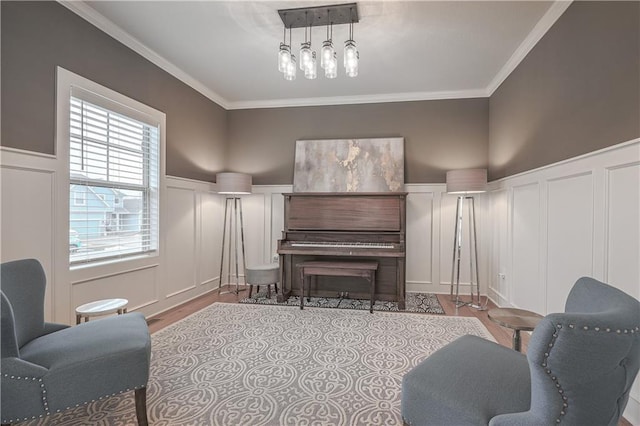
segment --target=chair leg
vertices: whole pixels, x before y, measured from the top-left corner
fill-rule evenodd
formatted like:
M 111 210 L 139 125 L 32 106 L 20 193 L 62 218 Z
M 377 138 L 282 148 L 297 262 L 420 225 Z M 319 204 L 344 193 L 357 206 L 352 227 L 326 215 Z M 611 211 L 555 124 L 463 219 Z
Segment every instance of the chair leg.
M 138 426 L 148 426 L 147 412 L 146 399 L 146 387 L 135 389 L 135 398 L 136 414 Z

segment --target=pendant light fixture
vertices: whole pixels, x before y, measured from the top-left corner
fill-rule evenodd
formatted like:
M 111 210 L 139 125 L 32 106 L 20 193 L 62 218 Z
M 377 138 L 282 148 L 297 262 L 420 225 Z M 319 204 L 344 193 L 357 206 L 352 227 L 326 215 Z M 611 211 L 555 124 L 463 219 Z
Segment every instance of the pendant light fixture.
M 299 66 L 306 79 L 315 79 L 317 75 L 317 56 L 312 46 L 312 32 L 314 26 L 326 26 L 327 36 L 321 47 L 319 61 L 326 78 L 331 79 L 336 78 L 338 73 L 337 53 L 333 44 L 333 25 L 349 24 L 348 40 L 344 42 L 343 61 L 346 75 L 350 77 L 357 77 L 359 67 L 359 52 L 353 36 L 353 24 L 359 22 L 357 3 L 278 10 L 284 26 L 285 34 L 284 40 L 280 45 L 278 60 L 278 69 L 283 73 L 286 80 L 295 80 L 295 69 Z M 301 45 L 297 64 L 296 57 L 291 52 L 291 28 L 304 28 L 304 40 Z M 286 43 L 286 28 L 289 28 L 289 44 Z
M 291 60 L 291 55 L 290 46 L 286 44 L 286 27 L 283 30 L 283 41 L 280 45 L 278 56 L 278 70 L 284 73 L 287 69 L 288 65 Z
M 312 57 L 311 42 L 307 40 L 307 25 L 308 21 L 307 17 L 309 12 L 305 11 L 305 28 L 304 26 L 305 34 L 305 41 L 301 45 L 299 54 L 300 60 L 300 68 L 303 72 L 310 65 Z
M 353 39 L 353 21 L 349 25 L 349 39 L 345 41 L 344 54 L 344 63 L 345 71 L 348 77 L 355 77 L 358 75 L 358 71 L 359 53 L 357 49 L 356 43 Z
M 334 48 L 332 40 L 333 30 L 333 23 L 330 23 L 327 27 L 327 40 L 323 41 L 323 46 L 321 50 L 321 66 L 325 71 L 325 77 L 331 79 L 337 77 L 337 65 L 336 52 Z
M 297 67 L 296 58 L 294 54 L 289 54 L 289 59 L 283 72 L 285 80 L 291 81 L 296 79 Z M 291 43 L 291 28 L 289 28 L 289 46 Z

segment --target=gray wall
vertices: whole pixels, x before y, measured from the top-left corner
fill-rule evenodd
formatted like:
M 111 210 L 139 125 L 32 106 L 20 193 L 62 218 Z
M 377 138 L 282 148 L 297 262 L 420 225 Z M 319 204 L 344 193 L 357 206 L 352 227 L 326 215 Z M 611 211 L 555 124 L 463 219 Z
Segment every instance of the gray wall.
M 167 119 L 167 174 L 208 181 L 215 180 L 215 172 L 224 169 L 226 138 L 226 111 L 199 93 L 151 63 L 56 2 L 12 2 L 2 1 L 1 6 L 2 91 L 1 112 L 2 120 L 1 145 L 50 154 L 54 154 L 55 118 L 55 72 L 58 65 L 166 113 Z
M 293 180 L 293 170 L 295 141 L 299 139 L 330 139 L 388 137 L 405 137 L 405 182 L 410 183 L 431 183 L 444 182 L 446 170 L 456 168 L 487 167 L 488 147 L 488 98 L 477 99 L 466 99 L 355 105 L 239 110 L 228 111 L 228 131 L 229 141 L 227 163 L 228 169 L 252 174 L 256 184 L 290 184 Z
M 640 137 L 640 2 L 597 2 L 581 1 L 573 3 L 515 70 L 490 98 L 489 178 L 494 180 Z
M 405 137 L 405 178 L 408 183 L 444 183 L 444 171 L 455 168 L 489 167 L 490 179 L 500 178 L 629 140 L 640 136 L 640 30 L 639 26 L 640 6 L 639 2 L 574 2 L 525 59 L 489 99 L 465 99 L 394 103 L 227 111 L 135 53 L 55 2 L 1 2 L 2 127 L 0 143 L 5 146 L 47 153 L 54 152 L 55 90 L 55 67 L 61 66 L 167 113 L 167 171 L 170 175 L 212 181 L 219 170 L 251 172 L 256 184 L 292 184 L 295 140 L 300 139 L 379 137 Z

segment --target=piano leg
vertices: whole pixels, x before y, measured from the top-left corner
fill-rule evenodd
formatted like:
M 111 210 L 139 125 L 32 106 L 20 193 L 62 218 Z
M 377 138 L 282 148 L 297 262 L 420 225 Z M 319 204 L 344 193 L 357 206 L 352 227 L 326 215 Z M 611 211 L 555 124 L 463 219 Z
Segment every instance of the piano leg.
M 374 302 L 375 286 L 375 271 L 372 271 L 369 278 L 371 291 L 370 289 L 370 312 L 372 315 L 373 311 Z
M 300 273 L 300 281 L 301 285 L 300 290 L 301 288 L 300 299 L 300 309 L 303 310 L 304 308 L 304 299 L 305 279 L 306 279 L 304 271 L 304 267 L 299 267 Z
M 292 262 L 291 261 L 290 256 L 282 255 L 279 256 L 280 274 L 280 278 L 281 290 L 279 294 L 276 285 L 277 301 L 279 303 L 283 303 L 287 301 L 290 296 L 291 292 L 291 286 L 294 280 L 293 279 L 292 272 L 290 267 Z M 288 278 L 291 282 L 287 282 Z

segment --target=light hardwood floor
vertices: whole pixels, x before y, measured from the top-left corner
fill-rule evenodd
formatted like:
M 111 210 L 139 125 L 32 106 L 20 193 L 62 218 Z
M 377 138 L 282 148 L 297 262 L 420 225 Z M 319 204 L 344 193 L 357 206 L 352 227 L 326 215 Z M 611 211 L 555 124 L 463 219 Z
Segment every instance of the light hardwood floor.
M 149 328 L 152 333 L 162 329 L 215 302 L 235 303 L 247 296 L 248 292 L 243 290 L 237 295 L 233 293 L 226 293 L 218 295 L 218 291 L 215 290 L 190 301 L 148 319 L 149 324 Z M 455 304 L 451 301 L 448 295 L 438 295 L 438 299 L 444 310 L 446 316 L 456 316 L 475 317 L 479 319 L 491 333 L 498 343 L 504 346 L 512 347 L 512 330 L 504 328 L 488 319 L 487 311 L 482 311 L 466 306 L 456 308 Z M 522 332 L 522 351 L 525 353 L 529 339 L 529 333 Z M 619 422 L 618 426 L 633 426 L 625 418 Z M 489 300 L 488 309 L 494 308 L 497 306 Z

